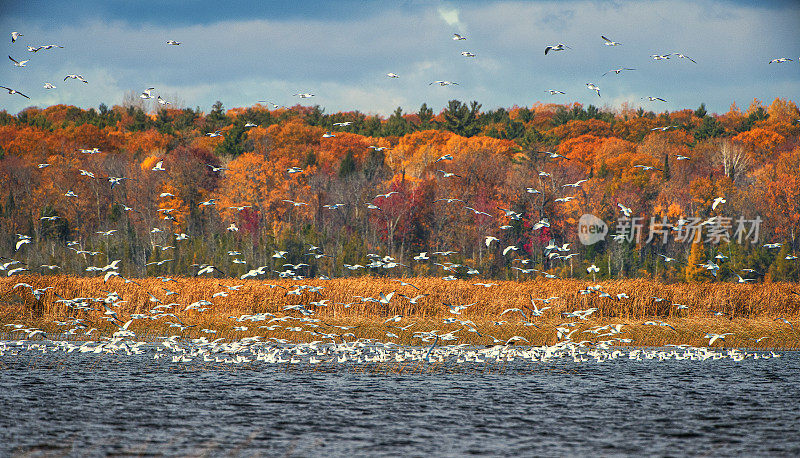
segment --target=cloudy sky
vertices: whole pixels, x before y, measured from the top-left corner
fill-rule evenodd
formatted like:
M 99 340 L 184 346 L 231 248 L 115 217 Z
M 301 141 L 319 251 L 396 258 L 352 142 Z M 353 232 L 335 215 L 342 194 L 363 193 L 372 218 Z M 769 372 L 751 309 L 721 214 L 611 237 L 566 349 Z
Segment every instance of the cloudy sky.
M 710 111 L 722 113 L 734 102 L 745 109 L 754 97 L 769 102 L 778 96 L 800 102 L 800 1 L 394 1 L 250 1 L 227 5 L 223 2 L 202 0 L 84 0 L 80 1 L 0 0 L 0 27 L 4 52 L 17 60 L 30 59 L 26 67 L 18 69 L 9 59 L 0 68 L 0 83 L 29 95 L 31 100 L 0 92 L 0 110 L 16 113 L 30 105 L 43 107 L 62 102 L 85 107 L 121 104 L 126 93 L 152 87 L 167 100 L 206 110 L 218 99 L 228 108 L 252 105 L 262 99 L 281 105 L 319 104 L 328 112 L 356 110 L 386 115 L 398 107 L 415 112 L 424 101 L 438 112 L 450 99 L 477 100 L 487 109 L 545 102 L 590 104 L 616 109 L 624 102 L 656 111 L 695 108 L 704 102 Z M 655 61 L 649 55 L 681 52 L 697 62 L 677 58 Z M 61 44 L 65 48 L 27 52 L 27 45 Z M 544 56 L 545 46 L 562 42 L 571 48 Z M 71 73 L 81 74 L 90 84 L 62 78 Z M 456 81 L 459 86 L 428 85 L 435 80 Z M 600 86 L 602 98 L 585 87 L 587 82 Z M 291 95 L 302 91 L 316 95 L 305 101 Z M 605 47 L 601 34 L 623 44 Z M 794 62 L 767 64 L 772 58 L 789 57 Z M 15 44 L 9 40 L 12 30 L 24 34 Z M 635 68 L 618 74 L 603 72 L 621 67 Z M 662 97 L 667 103 L 641 100 L 648 96 Z M 452 41 L 452 33 L 464 34 L 468 40 Z M 563 90 L 567 94 L 551 96 L 547 89 Z M 57 85 L 57 89 L 43 89 L 45 81 Z M 170 39 L 182 42 L 179 47 L 165 44 Z M 462 57 L 462 50 L 476 54 L 474 58 Z M 397 73 L 399 78 L 386 78 L 388 72 Z

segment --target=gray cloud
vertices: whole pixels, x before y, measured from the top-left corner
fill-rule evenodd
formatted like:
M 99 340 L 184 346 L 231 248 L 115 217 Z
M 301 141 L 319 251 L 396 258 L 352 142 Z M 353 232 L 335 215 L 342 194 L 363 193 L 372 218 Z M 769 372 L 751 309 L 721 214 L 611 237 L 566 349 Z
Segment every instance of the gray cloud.
M 310 102 L 322 105 L 327 111 L 354 110 L 388 115 L 397 105 L 414 112 L 423 101 L 438 110 L 450 99 L 477 100 L 487 108 L 529 105 L 537 101 L 617 106 L 624 101 L 658 111 L 695 107 L 704 101 L 711 111 L 724 112 L 733 101 L 744 107 L 755 97 L 769 102 L 777 96 L 797 100 L 800 93 L 800 75 L 797 70 L 800 50 L 795 26 L 800 22 L 800 8 L 793 3 L 763 8 L 728 2 L 557 2 L 553 1 L 415 5 L 351 19 L 327 20 L 323 17 L 260 18 L 174 26 L 97 18 L 55 28 L 35 23 L 14 23 L 14 29 L 24 29 L 24 40 L 3 45 L 14 58 L 30 58 L 29 67 L 0 66 L 0 83 L 31 95 L 32 101 L 0 94 L 0 107 L 14 113 L 31 104 L 67 103 L 85 107 L 120 103 L 125 92 L 154 86 L 165 94 L 177 94 L 187 105 L 208 108 L 217 99 L 229 106 L 248 106 L 264 98 L 287 106 L 298 101 L 290 96 L 297 91 L 318 94 Z M 650 60 L 649 54 L 683 52 L 699 63 L 675 58 L 664 61 Z M 25 44 L 64 44 L 65 49 L 27 53 Z M 544 55 L 544 46 L 562 41 L 573 49 Z M 91 84 L 62 80 L 65 73 L 81 73 Z M 637 70 L 600 77 L 604 71 L 624 65 Z M 440 79 L 460 82 L 459 86 L 440 87 L 427 84 Z M 656 105 L 640 99 L 649 95 L 663 97 L 669 103 Z M 600 34 L 624 43 L 617 47 L 604 47 Z M 584 87 L 587 81 L 601 86 L 602 99 Z M 771 58 L 789 56 L 793 63 L 766 65 Z M 468 41 L 451 41 L 452 32 L 467 33 Z M 566 96 L 549 96 L 547 89 L 565 90 Z M 59 87 L 48 92 L 41 87 L 48 80 Z M 168 38 L 184 42 L 181 46 L 166 46 Z M 476 58 L 461 57 L 460 51 L 475 52 Z M 398 79 L 385 78 L 388 71 L 401 75 Z M 0 21 L 7 29 L 11 20 Z

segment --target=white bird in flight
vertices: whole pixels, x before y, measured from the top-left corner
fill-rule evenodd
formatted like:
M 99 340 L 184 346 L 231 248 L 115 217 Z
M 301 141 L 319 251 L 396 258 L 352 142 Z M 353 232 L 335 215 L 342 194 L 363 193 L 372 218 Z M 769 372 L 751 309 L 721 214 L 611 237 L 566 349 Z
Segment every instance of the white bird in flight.
M 563 187 L 571 187 L 575 188 L 579 187 L 582 183 L 589 181 L 588 179 L 582 179 L 574 183 L 571 183 L 567 184 L 561 186 Z
M 705 338 L 709 338 L 709 346 L 713 345 L 713 343 L 717 340 L 725 340 L 725 337 L 729 335 L 733 335 L 733 333 L 726 333 L 720 334 L 710 333 L 706 333 Z
M 7 90 L 9 95 L 17 94 L 29 99 L 31 98 L 28 96 L 14 89 L 9 88 L 4 86 L 0 86 L 0 88 Z
M 83 82 L 88 84 L 88 80 L 87 82 L 81 75 L 75 74 L 69 74 L 65 76 L 64 81 L 71 78 L 72 79 L 76 79 Z
M 544 53 L 546 55 L 551 51 L 562 51 L 566 49 L 571 49 L 570 47 L 562 43 L 559 43 L 555 45 L 548 46 L 545 48 Z
M 172 45 L 176 46 L 181 44 L 182 43 L 174 40 L 168 40 L 165 44 Z
M 691 58 L 683 54 L 678 52 L 675 52 L 671 54 L 674 55 L 678 57 L 679 58 L 687 59 L 691 61 L 696 64 L 697 62 Z
M 622 45 L 622 43 L 614 41 L 604 36 L 601 36 L 601 37 L 604 41 L 606 46 L 615 46 Z
M 43 87 L 46 89 L 54 89 L 57 87 L 52 84 L 53 83 L 45 82 Z
M 477 56 L 473 53 L 468 51 L 462 51 L 461 54 L 462 56 L 467 57 L 473 57 Z
M 390 72 L 385 75 L 390 78 L 399 78 L 399 75 L 395 74 L 397 73 Z
M 16 67 L 24 67 L 29 60 L 18 61 L 14 59 L 9 55 L 8 58 L 13 62 Z
M 464 40 L 468 39 L 466 37 L 461 35 L 457 33 L 454 33 L 452 39 L 453 40 Z
M 562 94 L 566 94 L 564 93 L 566 92 L 558 90 L 554 90 L 550 89 L 550 90 L 545 91 L 550 93 L 550 95 Z
M 20 36 L 22 36 L 24 35 L 20 33 L 15 31 L 11 33 L 11 40 L 13 44 Z
M 591 90 L 595 91 L 597 94 L 599 98 L 600 96 L 600 88 L 592 83 L 586 83 L 586 87 Z
M 605 76 L 606 74 L 611 73 L 619 74 L 623 71 L 628 70 L 635 70 L 634 68 L 630 68 L 620 67 L 622 68 L 613 69 L 606 72 L 601 75 L 601 76 Z
M 516 251 L 520 249 L 516 246 L 514 245 L 510 245 L 512 246 L 507 246 L 503 251 L 503 256 L 506 256 L 508 252 L 512 251 Z
M 63 48 L 63 46 L 57 45 L 42 45 L 40 46 L 35 47 L 31 46 L 28 46 L 27 48 L 29 52 L 37 52 L 40 50 L 47 50 L 55 48 Z
M 773 59 L 770 61 L 769 60 L 769 64 L 776 63 L 783 63 L 787 62 L 792 61 L 792 59 L 784 57 L 783 58 L 779 58 Z

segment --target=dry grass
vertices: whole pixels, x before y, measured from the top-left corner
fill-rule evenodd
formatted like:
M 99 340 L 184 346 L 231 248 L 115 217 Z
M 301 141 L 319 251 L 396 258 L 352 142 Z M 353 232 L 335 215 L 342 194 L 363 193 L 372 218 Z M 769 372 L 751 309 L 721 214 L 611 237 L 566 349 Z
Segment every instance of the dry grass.
M 105 285 L 100 278 L 60 276 L 19 276 L 0 279 L 0 324 L 23 323 L 50 331 L 59 329 L 52 322 L 72 316 L 89 319 L 103 332 L 114 330 L 114 325 L 101 320 L 101 312 L 78 312 L 54 301 L 56 293 L 65 298 L 105 296 L 104 291 L 117 291 L 126 302 L 118 310 L 122 318 L 137 313 L 147 313 L 156 303 L 150 301 L 149 293 L 166 303 L 175 302 L 182 304 L 170 310 L 186 323 L 198 325 L 185 331 L 184 335 L 235 338 L 257 335 L 299 341 L 321 340 L 319 336 L 304 332 L 288 331 L 284 326 L 295 326 L 294 322 L 276 323 L 284 327 L 270 331 L 259 327 L 267 322 L 237 322 L 231 318 L 246 314 L 267 313 L 301 316 L 295 312 L 284 312 L 284 306 L 329 298 L 329 306 L 316 308 L 314 318 L 322 319 L 318 331 L 340 334 L 346 332 L 326 325 L 359 326 L 351 331 L 359 337 L 393 341 L 405 344 L 421 344 L 410 336 L 416 331 L 440 330 L 445 332 L 462 328 L 459 324 L 443 324 L 442 319 L 453 317 L 463 320 L 472 320 L 483 337 L 465 330 L 457 331 L 458 343 L 491 344 L 488 334 L 502 341 L 519 334 L 535 344 L 555 343 L 555 325 L 565 321 L 560 312 L 598 308 L 588 321 L 580 321 L 572 340 L 596 340 L 596 335 L 582 332 L 589 328 L 610 323 L 627 323 L 620 337 L 633 339 L 633 344 L 651 346 L 674 344 L 706 345 L 705 332 L 732 332 L 725 345 L 743 347 L 800 348 L 800 336 L 786 324 L 774 319 L 780 316 L 794 322 L 800 315 L 800 288 L 795 284 L 780 283 L 758 284 L 663 284 L 645 280 L 621 280 L 601 282 L 603 290 L 613 295 L 625 292 L 631 299 L 616 300 L 578 293 L 590 283 L 574 280 L 540 280 L 525 282 L 503 281 L 488 289 L 465 281 L 445 281 L 438 278 L 405 278 L 421 291 L 389 279 L 366 277 L 328 280 L 276 281 L 193 278 L 176 278 L 177 283 L 151 278 L 138 280 L 141 286 L 112 279 Z M 502 310 L 530 305 L 530 297 L 543 298 L 559 296 L 536 323 L 540 328 L 521 325 L 521 314 L 512 312 L 500 317 Z M 141 335 L 152 336 L 174 334 L 164 320 L 137 320 L 131 328 Z M 302 296 L 286 295 L 286 288 L 292 289 L 299 284 L 324 286 L 322 294 L 303 292 Z M 391 291 L 398 292 L 389 305 L 358 301 L 354 296 L 374 297 Z M 53 286 L 41 300 L 35 300 L 27 288 L 11 289 L 18 282 L 26 282 L 37 288 Z M 417 323 L 406 331 L 388 327 L 382 322 L 393 315 L 403 315 L 400 325 Z M 212 300 L 206 312 L 184 311 L 186 305 L 202 299 Z M 227 297 L 210 298 L 213 293 L 225 290 L 221 285 L 245 285 Z M 476 303 L 458 315 L 452 315 L 444 303 L 456 305 Z M 397 294 L 417 295 L 420 291 L 430 294 L 414 305 Z M 641 325 L 645 320 L 662 320 L 677 328 Z M 673 303 L 688 304 L 689 310 L 677 310 Z M 217 335 L 202 334 L 202 328 L 217 330 Z M 234 331 L 233 326 L 248 326 L 248 331 Z M 498 327 L 492 322 L 506 319 L 508 323 Z M 164 287 L 179 294 L 165 296 Z M 398 338 L 387 338 L 386 331 L 398 334 Z M 727 316 L 713 316 L 711 310 L 722 312 Z M 769 336 L 757 344 L 755 338 Z M 667 299 L 657 303 L 652 297 Z

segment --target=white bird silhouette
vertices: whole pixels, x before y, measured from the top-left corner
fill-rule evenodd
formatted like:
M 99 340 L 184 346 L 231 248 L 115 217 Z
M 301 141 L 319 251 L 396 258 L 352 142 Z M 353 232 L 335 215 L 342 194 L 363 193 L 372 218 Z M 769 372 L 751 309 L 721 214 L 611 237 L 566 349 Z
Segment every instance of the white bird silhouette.
M 710 333 L 706 333 L 704 337 L 709 339 L 709 346 L 713 345 L 714 342 L 718 340 L 725 340 L 725 336 L 733 335 L 733 333 L 726 333 L 720 334 Z
M 13 62 L 16 67 L 24 67 L 29 60 L 18 61 L 14 59 L 9 55 L 9 59 Z
M 601 76 L 605 76 L 607 74 L 612 72 L 616 74 L 620 74 L 623 71 L 629 70 L 627 71 L 633 70 L 637 70 L 633 68 L 629 68 L 621 67 L 622 68 L 613 69 L 606 72 L 601 75 Z
M 8 88 L 10 87 L 0 86 L 0 88 L 7 90 L 9 95 L 17 94 L 29 99 L 31 98 L 28 96 L 14 89 Z
M 145 99 L 149 99 L 153 98 L 153 97 L 150 92 L 156 88 L 150 87 L 145 90 L 140 94 L 140 98 Z
M 37 52 L 40 50 L 48 50 L 54 48 L 63 48 L 63 46 L 55 45 L 42 45 L 40 46 L 35 47 L 31 46 L 28 46 L 27 48 L 29 52 Z
M 393 290 L 391 293 L 385 294 L 382 292 L 379 293 L 379 298 L 380 296 L 379 302 L 384 305 L 388 305 L 390 302 L 392 298 L 395 293 Z
M 284 199 L 283 201 L 291 204 L 295 207 L 306 205 L 310 205 L 308 203 L 302 202 L 297 202 L 289 200 Z
M 507 246 L 503 251 L 503 255 L 505 256 L 511 251 L 516 251 L 520 249 L 516 246 L 512 245 L 511 246 Z
M 555 45 L 546 46 L 544 53 L 546 55 L 551 51 L 562 51 L 566 49 L 571 49 L 570 47 L 562 43 L 559 43 Z
M 599 98 L 600 96 L 600 88 L 592 83 L 586 83 L 586 87 L 591 90 L 595 91 L 597 94 Z
M 69 74 L 65 76 L 64 81 L 65 81 L 68 79 L 76 79 L 84 83 L 88 84 L 88 80 L 87 82 L 81 75 L 75 74 Z
M 562 187 L 571 187 L 575 188 L 579 187 L 582 183 L 589 181 L 588 179 L 582 179 L 578 181 L 577 182 L 568 184 L 562 185 Z
M 20 36 L 22 36 L 24 35 L 20 33 L 15 31 L 13 32 L 11 32 L 11 40 L 13 44 Z
M 604 41 L 604 45 L 609 46 L 615 46 L 622 45 L 622 43 L 614 41 L 604 36 L 601 36 L 601 37 Z
M 181 42 L 178 42 L 174 40 L 168 40 L 165 44 L 177 46 L 181 44 Z
M 671 54 L 674 55 L 678 57 L 679 58 L 687 59 L 691 61 L 696 64 L 697 62 L 689 57 L 685 55 L 678 52 L 675 52 Z
M 453 40 L 457 41 L 460 40 L 466 40 L 467 38 L 457 33 L 454 33 L 452 39 Z

